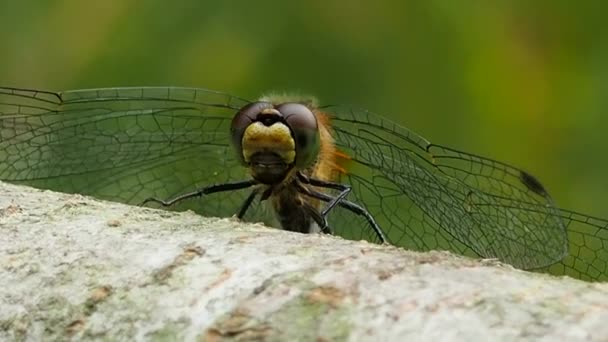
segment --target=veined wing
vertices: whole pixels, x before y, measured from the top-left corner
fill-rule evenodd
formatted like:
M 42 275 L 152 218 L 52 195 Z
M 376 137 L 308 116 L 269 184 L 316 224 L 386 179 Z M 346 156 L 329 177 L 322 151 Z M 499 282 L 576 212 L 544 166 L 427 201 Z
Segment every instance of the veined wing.
M 222 93 L 199 89 L 169 88 L 117 88 L 113 89 L 80 90 L 55 93 L 13 89 L 0 89 L 0 179 L 47 189 L 91 195 L 104 199 L 136 204 L 150 196 L 164 199 L 208 185 L 247 179 L 246 170 L 240 166 L 229 143 L 230 123 L 235 112 L 248 101 Z M 245 191 L 227 193 L 206 201 L 187 201 L 175 209 L 194 209 L 201 214 L 215 216 L 233 216 L 246 196 Z
M 560 209 L 560 214 L 567 228 L 569 243 L 569 252 L 567 256 L 558 263 L 539 270 L 540 271 L 547 272 L 558 275 L 567 275 L 572 277 L 589 281 L 608 281 L 608 220 L 564 209 Z
M 520 268 L 531 269 L 543 267 L 559 262 L 568 252 L 568 239 L 565 223 L 549 195 L 533 177 L 527 173 L 503 163 L 433 144 L 414 133 L 369 112 L 329 106 L 328 111 L 335 114 L 333 121 L 337 145 L 354 159 L 346 181 L 352 184 L 358 202 L 380 204 L 367 206 L 394 244 L 415 249 L 445 249 L 488 258 L 497 258 Z
M 538 180 L 526 172 L 501 162 L 434 144 L 406 129 L 367 111 L 338 107 L 327 107 L 328 111 L 334 113 L 333 120 L 337 145 L 353 158 L 350 171 L 343 180 L 353 185 L 355 201 L 365 203 L 395 244 L 416 250 L 444 249 L 467 255 L 500 259 L 521 268 L 530 269 L 587 280 L 608 280 L 608 220 L 558 208 Z

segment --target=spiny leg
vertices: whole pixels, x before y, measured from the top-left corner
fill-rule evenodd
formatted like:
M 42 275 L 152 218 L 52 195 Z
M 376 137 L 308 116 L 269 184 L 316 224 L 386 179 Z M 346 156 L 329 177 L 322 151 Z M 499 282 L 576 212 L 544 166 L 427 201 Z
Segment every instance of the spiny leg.
M 258 195 L 259 191 L 260 190 L 256 189 L 251 192 L 251 193 L 246 199 L 244 203 L 242 205 L 237 215 L 238 220 L 242 219 L 251 205 L 251 204 L 257 195 Z
M 305 203 L 304 205 L 303 203 L 303 208 L 307 211 L 308 215 L 312 218 L 319 227 L 321 231 L 322 232 L 326 234 L 333 234 L 329 227 L 327 223 L 326 217 L 320 213 L 317 209 L 310 205 Z
M 163 206 L 170 206 L 174 204 L 183 200 L 195 197 L 201 197 L 202 195 L 206 195 L 215 193 L 234 190 L 238 190 L 250 187 L 257 184 L 256 180 L 251 179 L 251 180 L 242 181 L 238 182 L 221 184 L 214 185 L 199 189 L 198 190 L 180 195 L 172 199 L 166 201 L 155 198 L 147 198 L 139 205 L 143 205 L 149 202 L 152 202 L 160 204 Z
M 381 243 L 389 243 L 389 241 L 382 230 L 375 221 L 373 217 L 367 210 L 360 206 L 354 203 L 343 199 L 336 204 L 360 216 L 364 216 L 376 234 Z M 311 189 L 306 189 L 305 194 L 323 201 L 328 202 L 334 200 L 334 197 Z
M 322 232 L 329 234 L 333 234 L 328 224 L 326 215 L 320 213 L 317 209 L 310 206 L 304 205 L 304 207 L 307 211 L 309 215 L 311 215 L 313 219 L 319 226 Z M 310 192 L 311 190 L 307 188 L 301 184 L 297 182 L 293 184 L 295 184 L 297 191 L 307 196 L 315 198 Z
M 321 212 L 322 216 L 326 217 L 329 212 L 330 211 L 350 193 L 351 187 L 347 185 L 338 183 L 330 182 L 308 177 L 301 173 L 298 173 L 298 178 L 303 182 L 307 184 L 320 187 L 334 189 L 340 191 L 338 195 L 333 198 Z

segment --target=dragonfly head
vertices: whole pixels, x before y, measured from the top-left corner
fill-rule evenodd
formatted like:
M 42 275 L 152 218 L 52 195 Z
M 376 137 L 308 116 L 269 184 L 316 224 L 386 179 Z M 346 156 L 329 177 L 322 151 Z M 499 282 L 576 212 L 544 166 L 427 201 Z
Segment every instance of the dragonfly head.
M 275 105 L 265 101 L 259 101 L 247 105 L 239 110 L 232 120 L 231 129 L 232 141 L 241 162 L 245 166 L 251 169 L 254 178 L 264 184 L 275 184 L 283 181 L 292 169 L 305 169 L 313 166 L 317 159 L 320 147 L 320 140 L 317 119 L 313 113 L 306 105 L 299 103 L 283 103 Z

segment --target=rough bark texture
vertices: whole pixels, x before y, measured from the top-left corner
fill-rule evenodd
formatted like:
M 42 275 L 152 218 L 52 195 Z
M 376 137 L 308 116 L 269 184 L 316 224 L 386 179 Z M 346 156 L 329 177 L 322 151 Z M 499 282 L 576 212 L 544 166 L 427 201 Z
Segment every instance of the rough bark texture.
M 0 183 L 0 340 L 63 340 L 68 339 L 139 340 L 308 340 L 325 341 L 356 340 L 539 340 L 608 340 L 608 287 L 604 284 L 591 284 L 575 280 L 525 272 L 491 261 L 477 261 L 442 252 L 418 253 L 327 236 L 291 233 L 226 219 L 205 218 L 191 213 L 175 213 L 99 201 L 76 195 L 67 195 Z

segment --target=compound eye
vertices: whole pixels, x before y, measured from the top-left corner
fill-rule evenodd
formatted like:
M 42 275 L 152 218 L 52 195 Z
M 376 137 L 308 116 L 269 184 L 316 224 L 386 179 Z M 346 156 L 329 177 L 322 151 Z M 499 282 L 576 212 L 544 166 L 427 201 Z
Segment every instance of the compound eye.
M 245 165 L 242 148 L 242 139 L 245 131 L 249 125 L 256 121 L 259 114 L 264 110 L 269 108 L 273 108 L 273 104 L 266 102 L 253 102 L 241 108 L 234 116 L 231 125 L 231 136 L 232 142 L 241 163 Z
M 296 167 L 302 169 L 312 166 L 316 160 L 319 152 L 320 146 L 319 132 L 317 119 L 313 112 L 305 105 L 298 103 L 284 103 L 276 107 L 283 117 L 285 122 L 292 132 L 296 146 Z

